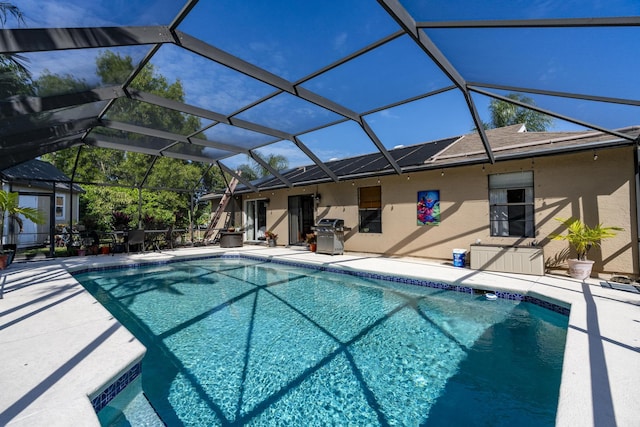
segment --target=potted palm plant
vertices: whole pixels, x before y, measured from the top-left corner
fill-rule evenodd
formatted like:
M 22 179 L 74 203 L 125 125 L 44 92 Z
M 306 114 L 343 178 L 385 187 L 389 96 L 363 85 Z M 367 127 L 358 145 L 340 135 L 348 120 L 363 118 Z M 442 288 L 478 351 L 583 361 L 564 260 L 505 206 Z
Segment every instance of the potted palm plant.
M 309 250 L 312 252 L 316 252 L 317 246 L 317 238 L 315 233 L 310 233 L 306 234 L 306 242 L 309 246 Z
M 269 246 L 271 247 L 275 247 L 277 243 L 277 237 L 279 236 L 272 231 L 266 231 L 265 234 L 265 236 Z
M 44 223 L 44 216 L 37 209 L 29 207 L 23 207 L 19 206 L 19 194 L 16 192 L 10 192 L 0 189 L 0 210 L 3 212 L 0 216 L 0 269 L 3 269 L 10 264 L 15 253 L 15 249 L 12 251 L 7 251 L 4 244 L 4 226 L 7 219 L 11 222 L 15 222 L 19 228 L 20 233 L 23 229 L 23 221 L 21 216 L 37 224 Z
M 567 234 L 555 234 L 550 237 L 555 240 L 566 240 L 575 251 L 578 258 L 567 260 L 569 268 L 569 275 L 574 278 L 582 280 L 588 278 L 591 274 L 592 268 L 594 261 L 587 259 L 588 253 L 591 248 L 595 246 L 600 246 L 600 242 L 604 239 L 614 237 L 618 231 L 624 231 L 619 227 L 605 227 L 601 223 L 591 228 L 579 219 L 573 218 L 564 219 L 562 218 L 555 218 L 567 227 Z

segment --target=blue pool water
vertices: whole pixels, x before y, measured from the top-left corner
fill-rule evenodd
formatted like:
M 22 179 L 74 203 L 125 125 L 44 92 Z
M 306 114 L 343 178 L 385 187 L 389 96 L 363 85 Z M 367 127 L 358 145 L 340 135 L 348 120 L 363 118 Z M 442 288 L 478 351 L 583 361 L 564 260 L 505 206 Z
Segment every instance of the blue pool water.
M 489 301 L 480 296 L 239 258 L 214 258 L 149 267 L 82 273 L 75 277 L 149 348 L 142 365 L 142 389 L 154 408 L 168 426 L 261 425 L 265 426 L 384 425 L 413 426 L 554 426 L 568 317 L 532 304 L 506 300 Z

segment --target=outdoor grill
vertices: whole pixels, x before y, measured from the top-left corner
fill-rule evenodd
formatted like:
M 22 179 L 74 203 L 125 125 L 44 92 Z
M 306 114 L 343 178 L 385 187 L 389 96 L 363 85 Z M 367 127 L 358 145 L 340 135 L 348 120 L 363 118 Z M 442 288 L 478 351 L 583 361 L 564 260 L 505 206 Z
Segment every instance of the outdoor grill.
M 343 254 L 344 250 L 344 220 L 340 219 L 332 219 L 324 218 L 319 221 L 315 228 L 317 236 L 317 245 L 316 252 L 333 255 L 336 254 Z

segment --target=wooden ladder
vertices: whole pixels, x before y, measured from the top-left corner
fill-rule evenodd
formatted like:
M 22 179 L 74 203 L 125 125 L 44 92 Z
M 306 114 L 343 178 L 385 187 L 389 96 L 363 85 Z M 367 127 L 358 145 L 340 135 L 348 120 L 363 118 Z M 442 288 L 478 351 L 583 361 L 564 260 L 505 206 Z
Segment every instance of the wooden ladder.
M 233 177 L 229 183 L 229 185 L 224 193 L 216 210 L 211 216 L 210 222 L 204 236 L 204 242 L 208 241 L 211 236 L 217 231 L 216 236 L 213 240 L 214 242 L 218 239 L 219 230 L 216 230 L 216 227 L 229 202 L 238 183 L 238 178 Z

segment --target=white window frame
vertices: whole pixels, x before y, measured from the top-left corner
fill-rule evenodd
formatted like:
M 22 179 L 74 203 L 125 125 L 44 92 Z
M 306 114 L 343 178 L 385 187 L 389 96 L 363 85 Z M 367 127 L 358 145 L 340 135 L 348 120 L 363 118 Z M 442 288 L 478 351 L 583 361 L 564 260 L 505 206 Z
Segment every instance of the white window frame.
M 524 171 L 520 172 L 489 175 L 489 184 L 490 224 L 490 234 L 494 237 L 535 237 L 534 187 L 534 180 L 533 171 Z M 520 191 L 524 200 L 508 201 L 509 195 L 517 196 Z
M 64 220 L 66 217 L 66 195 L 62 194 L 56 194 L 54 198 L 54 205 L 55 219 L 58 220 Z M 58 199 L 59 197 L 62 201 L 62 205 L 60 207 L 58 204 Z M 58 208 L 61 207 L 61 215 L 58 215 Z

